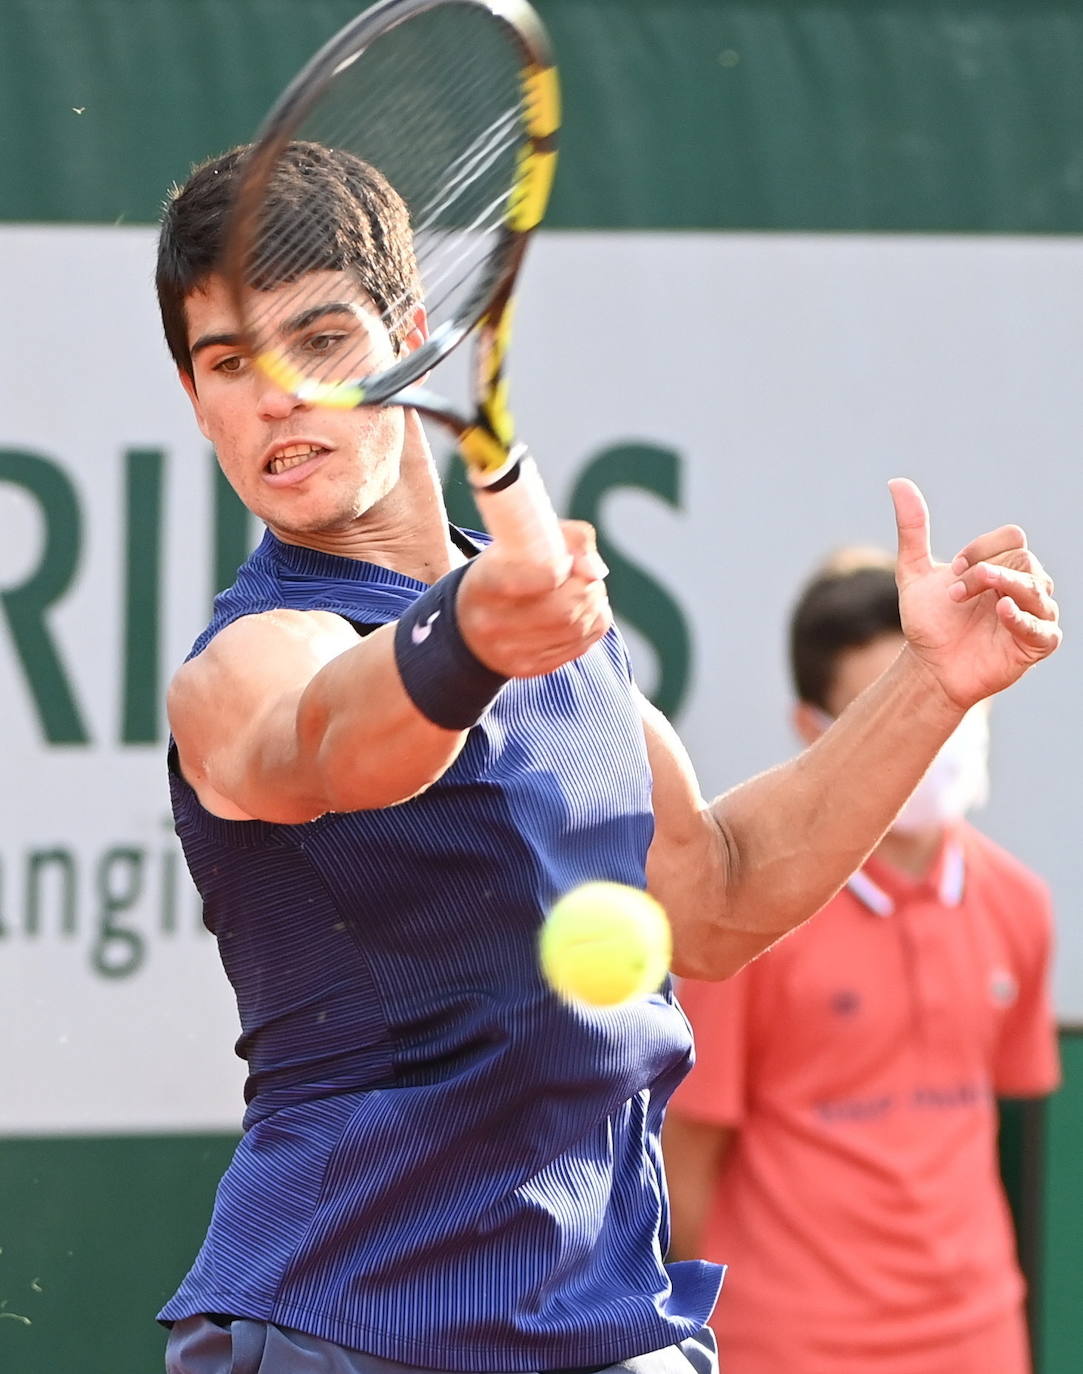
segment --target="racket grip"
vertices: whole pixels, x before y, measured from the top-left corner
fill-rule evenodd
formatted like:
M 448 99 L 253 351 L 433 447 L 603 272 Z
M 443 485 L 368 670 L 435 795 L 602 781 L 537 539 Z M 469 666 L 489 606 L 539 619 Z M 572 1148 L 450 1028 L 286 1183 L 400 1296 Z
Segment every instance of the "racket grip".
M 512 448 L 508 463 L 495 475 L 470 473 L 477 504 L 486 528 L 496 543 L 516 549 L 520 556 L 565 568 L 569 563 L 569 554 L 559 522 L 533 457 L 525 445 L 517 444 Z

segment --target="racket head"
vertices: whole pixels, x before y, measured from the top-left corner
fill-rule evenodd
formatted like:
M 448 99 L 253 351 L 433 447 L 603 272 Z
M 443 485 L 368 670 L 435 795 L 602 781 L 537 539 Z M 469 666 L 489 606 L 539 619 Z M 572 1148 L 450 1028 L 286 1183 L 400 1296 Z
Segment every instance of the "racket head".
M 560 96 L 548 41 L 539 19 L 526 0 L 381 0 L 346 26 L 312 58 L 275 104 L 245 159 L 227 225 L 223 270 L 245 338 L 256 365 L 278 385 L 313 404 L 343 407 L 394 402 L 479 326 L 478 386 L 481 428 L 504 445 L 500 455 L 477 444 L 479 461 L 503 462 L 512 438 L 500 378 L 510 315 L 508 305 L 529 234 L 544 214 L 554 170 Z M 479 416 L 456 416 L 440 404 L 439 417 L 465 432 L 478 429 Z

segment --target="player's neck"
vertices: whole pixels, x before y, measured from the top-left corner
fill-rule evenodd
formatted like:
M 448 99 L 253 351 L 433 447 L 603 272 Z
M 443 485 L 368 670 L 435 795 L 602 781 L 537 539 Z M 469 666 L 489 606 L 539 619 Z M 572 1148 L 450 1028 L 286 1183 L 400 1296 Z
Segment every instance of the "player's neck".
M 466 560 L 466 555 L 456 546 L 451 537 L 447 512 L 441 494 L 437 492 L 435 501 L 420 512 L 417 508 L 383 535 L 377 530 L 368 531 L 366 560 L 426 583 L 431 584 Z
M 400 479 L 389 495 L 365 516 L 363 523 L 366 540 L 381 554 L 367 553 L 368 560 L 427 583 L 433 582 L 464 561 L 465 556 L 452 541 L 439 473 L 416 412 L 407 411 L 407 435 Z
M 933 827 L 914 832 L 888 831 L 875 852 L 875 859 L 915 879 L 922 879 L 930 872 L 938 857 L 944 841 L 945 833 L 941 827 Z

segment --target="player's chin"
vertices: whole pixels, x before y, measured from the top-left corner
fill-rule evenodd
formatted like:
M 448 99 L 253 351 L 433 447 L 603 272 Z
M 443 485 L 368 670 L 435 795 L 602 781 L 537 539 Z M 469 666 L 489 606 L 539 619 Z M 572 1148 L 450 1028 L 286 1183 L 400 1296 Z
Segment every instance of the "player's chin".
M 285 512 L 276 512 L 274 516 L 267 515 L 262 517 L 272 529 L 294 539 L 303 540 L 320 536 L 346 533 L 363 519 L 364 512 L 353 508 L 336 508 L 328 510 L 296 510 Z
M 318 480 L 272 490 L 265 485 L 250 508 L 264 523 L 293 537 L 300 538 L 344 532 L 355 526 L 376 509 L 395 486 L 398 476 L 397 470 L 359 472 L 353 467 L 347 471 L 320 471 Z

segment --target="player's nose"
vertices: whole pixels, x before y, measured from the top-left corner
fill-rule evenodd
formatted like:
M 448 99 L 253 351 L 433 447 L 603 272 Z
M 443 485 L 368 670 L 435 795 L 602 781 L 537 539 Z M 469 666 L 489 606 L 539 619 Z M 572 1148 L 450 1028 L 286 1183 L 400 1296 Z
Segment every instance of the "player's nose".
M 257 399 L 258 410 L 261 418 L 272 420 L 287 418 L 297 410 L 307 408 L 307 403 L 298 398 L 295 393 L 278 385 L 267 378 L 261 378 Z

